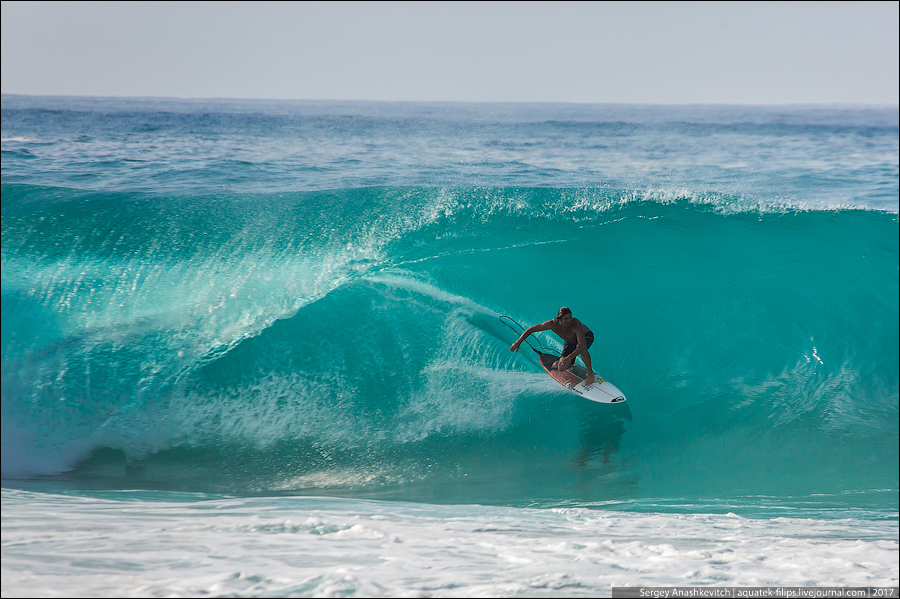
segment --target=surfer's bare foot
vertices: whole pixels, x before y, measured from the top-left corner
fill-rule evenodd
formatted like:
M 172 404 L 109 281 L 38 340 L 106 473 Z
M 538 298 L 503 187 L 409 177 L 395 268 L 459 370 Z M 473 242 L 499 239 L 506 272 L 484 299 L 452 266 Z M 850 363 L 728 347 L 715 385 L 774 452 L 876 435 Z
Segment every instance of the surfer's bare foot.
M 558 361 L 554 361 L 550 368 L 552 370 L 556 370 L 558 369 L 559 361 L 557 360 Z
M 588 386 L 594 383 L 596 379 L 594 374 L 590 372 L 584 382 L 584 386 Z

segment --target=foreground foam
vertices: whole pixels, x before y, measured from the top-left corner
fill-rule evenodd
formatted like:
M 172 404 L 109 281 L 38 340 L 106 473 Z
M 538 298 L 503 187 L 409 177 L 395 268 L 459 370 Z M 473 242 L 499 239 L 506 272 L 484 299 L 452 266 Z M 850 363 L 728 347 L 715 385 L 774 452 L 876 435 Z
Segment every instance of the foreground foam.
M 4 490 L 3 596 L 21 594 L 129 595 L 209 594 L 386 596 L 605 596 L 616 586 L 702 585 L 707 586 L 896 586 L 898 582 L 897 517 L 881 520 L 794 518 L 752 519 L 730 514 L 656 514 L 577 509 L 534 510 L 475 506 L 442 506 L 320 498 L 168 499 L 166 494 L 146 494 L 143 499 L 54 495 Z M 54 569 L 35 577 L 30 568 L 35 552 L 54 561 Z

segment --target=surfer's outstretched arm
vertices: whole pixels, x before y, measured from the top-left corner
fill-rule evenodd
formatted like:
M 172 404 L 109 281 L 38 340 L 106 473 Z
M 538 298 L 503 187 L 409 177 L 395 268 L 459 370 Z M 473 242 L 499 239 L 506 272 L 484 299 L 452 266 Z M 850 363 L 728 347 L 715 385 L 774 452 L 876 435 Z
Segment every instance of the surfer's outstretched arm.
M 510 348 L 510 352 L 518 352 L 521 343 L 529 336 L 533 333 L 550 329 L 553 322 L 552 320 L 529 327 L 529 328 L 524 331 L 517 341 L 512 344 Z

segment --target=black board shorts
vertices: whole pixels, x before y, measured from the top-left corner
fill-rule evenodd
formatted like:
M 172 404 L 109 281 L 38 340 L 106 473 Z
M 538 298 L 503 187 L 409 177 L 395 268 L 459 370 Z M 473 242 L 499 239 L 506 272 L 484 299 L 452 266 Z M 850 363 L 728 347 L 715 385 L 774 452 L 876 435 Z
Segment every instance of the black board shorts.
M 565 357 L 574 352 L 577 347 L 577 340 L 575 341 L 567 341 L 563 349 L 562 357 Z M 594 335 L 592 331 L 585 334 L 586 345 L 586 349 L 590 348 L 594 340 Z

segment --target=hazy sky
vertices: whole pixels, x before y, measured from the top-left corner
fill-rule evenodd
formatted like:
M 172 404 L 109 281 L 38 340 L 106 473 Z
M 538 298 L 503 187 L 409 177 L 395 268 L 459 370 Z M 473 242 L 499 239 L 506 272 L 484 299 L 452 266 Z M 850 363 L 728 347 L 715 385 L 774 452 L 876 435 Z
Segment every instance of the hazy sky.
M 184 2 L 16 2 L 2 1 L 2 93 L 56 95 L 444 101 L 540 101 L 646 103 L 854 103 L 899 104 L 900 2 L 757 3 L 753 2 L 444 3 Z

